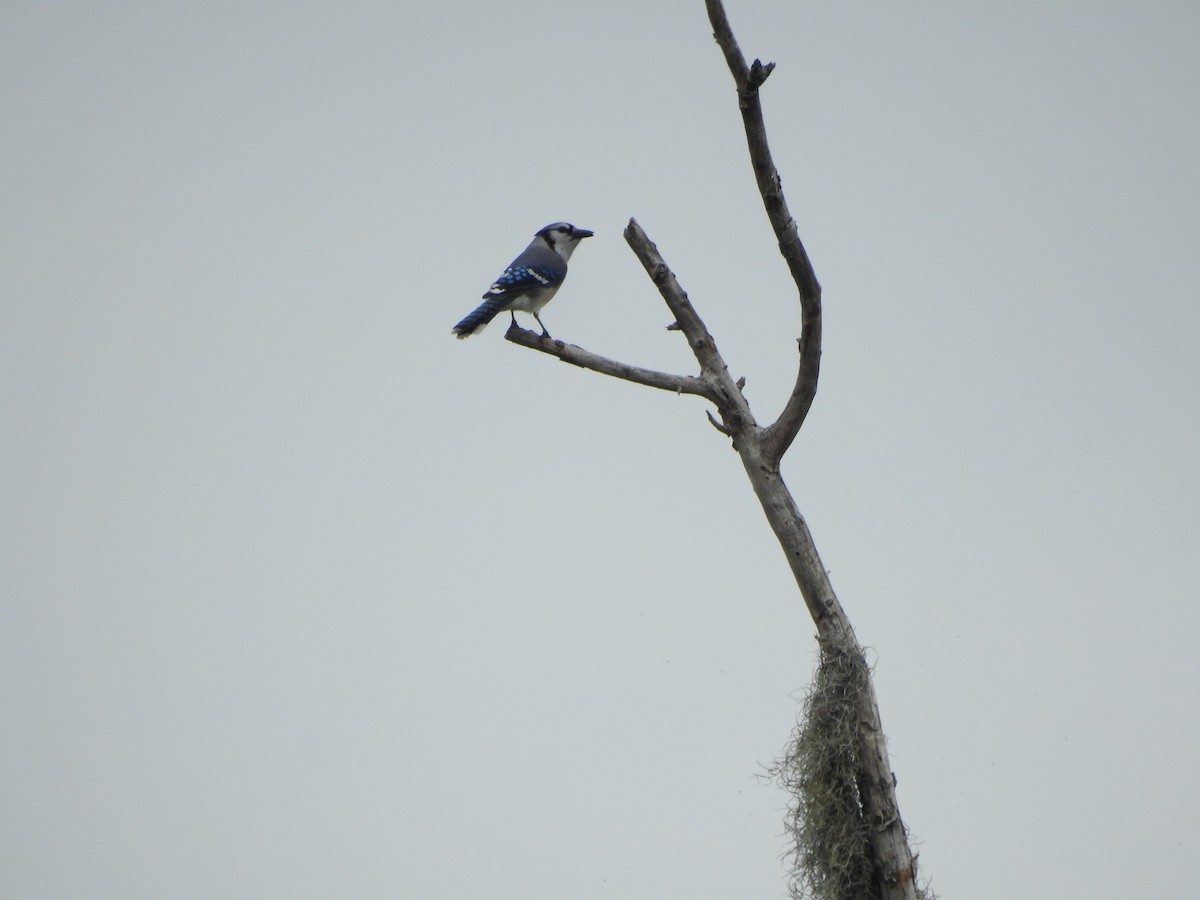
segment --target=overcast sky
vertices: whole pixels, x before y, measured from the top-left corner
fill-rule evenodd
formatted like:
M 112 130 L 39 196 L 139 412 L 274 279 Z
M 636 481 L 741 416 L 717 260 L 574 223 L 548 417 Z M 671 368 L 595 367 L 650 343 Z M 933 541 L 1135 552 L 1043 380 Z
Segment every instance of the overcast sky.
M 0 896 L 17 900 L 505 898 L 784 898 L 782 793 L 755 778 L 784 746 L 814 662 L 813 627 L 733 451 L 704 418 L 705 404 L 574 369 L 503 341 L 503 321 L 465 342 L 448 332 L 539 227 L 561 218 L 594 230 L 542 318 L 555 336 L 633 363 L 689 374 L 696 366 L 620 232 L 636 216 L 688 291 L 764 423 L 775 417 L 793 381 L 799 307 L 752 184 L 732 83 L 700 2 L 3 3 L 0 14 Z M 821 391 L 783 470 L 872 662 L 903 813 L 934 889 L 947 898 L 1195 896 L 1200 822 L 1197 632 L 1200 571 L 1200 264 L 1200 6 L 1165 2 L 862 4 L 727 0 L 744 52 L 779 64 L 763 91 L 768 128 L 789 201 L 826 292 Z

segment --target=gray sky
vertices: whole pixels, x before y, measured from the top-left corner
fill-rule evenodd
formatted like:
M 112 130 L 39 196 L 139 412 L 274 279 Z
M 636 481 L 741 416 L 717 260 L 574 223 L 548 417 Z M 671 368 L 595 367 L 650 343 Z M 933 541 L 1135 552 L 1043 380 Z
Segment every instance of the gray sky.
M 814 660 L 813 630 L 734 453 L 704 419 L 704 404 L 605 379 L 505 343 L 501 325 L 460 343 L 448 331 L 539 226 L 561 218 L 595 230 L 543 318 L 554 335 L 631 362 L 686 373 L 695 365 L 619 232 L 635 215 L 668 258 L 765 422 L 775 416 L 792 383 L 799 308 L 753 188 L 731 82 L 699 0 L 586 4 L 6 3 L 1 10 L 0 473 L 0 896 L 7 898 L 783 898 L 781 793 L 754 778 L 785 743 Z M 784 469 L 861 639 L 871 647 L 903 812 L 935 889 L 947 898 L 1193 896 L 1200 821 L 1196 650 L 1200 480 L 1197 471 L 1200 11 L 1175 3 L 807 4 L 729 0 L 728 11 L 745 52 L 779 63 L 763 94 L 776 161 L 825 291 L 825 361 L 817 403 Z

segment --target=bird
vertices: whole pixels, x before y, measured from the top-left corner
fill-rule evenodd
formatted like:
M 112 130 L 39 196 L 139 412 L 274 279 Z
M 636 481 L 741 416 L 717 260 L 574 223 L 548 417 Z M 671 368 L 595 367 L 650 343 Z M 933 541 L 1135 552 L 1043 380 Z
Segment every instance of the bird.
M 453 327 L 452 331 L 460 340 L 479 332 L 501 311 L 510 311 L 515 325 L 515 311 L 530 312 L 542 329 L 542 337 L 550 337 L 538 314 L 560 288 L 566 276 L 568 260 L 581 240 L 593 236 L 593 232 L 564 222 L 555 222 L 539 230 L 530 244 L 504 271 L 482 296 L 485 301 Z

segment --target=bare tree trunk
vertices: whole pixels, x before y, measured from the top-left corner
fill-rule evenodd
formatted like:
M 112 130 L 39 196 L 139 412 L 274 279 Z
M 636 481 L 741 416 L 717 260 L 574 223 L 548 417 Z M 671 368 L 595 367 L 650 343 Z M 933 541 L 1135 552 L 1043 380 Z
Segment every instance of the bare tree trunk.
M 855 696 L 859 747 L 857 761 L 860 770 L 857 777 L 858 799 L 871 844 L 878 898 L 885 900 L 917 900 L 914 863 L 894 792 L 895 778 L 890 767 L 885 740 L 873 685 L 869 676 L 863 679 L 862 688 Z M 831 649 L 845 653 L 866 669 L 865 658 L 850 623 L 833 590 L 806 523 L 776 467 L 763 457 L 759 445 L 738 449 L 745 468 L 769 522 L 787 556 L 794 575 L 823 642 Z
M 556 356 L 565 362 L 652 387 L 700 396 L 715 404 L 720 420 L 709 413 L 711 424 L 732 440 L 767 518 L 780 543 L 817 631 L 823 658 L 830 653 L 847 660 L 862 673 L 861 688 L 852 694 L 854 777 L 847 787 L 858 830 L 868 846 L 861 848 L 866 873 L 861 895 L 887 900 L 916 900 L 923 895 L 915 884 L 913 858 L 899 813 L 877 702 L 861 647 L 829 580 L 806 523 L 780 474 L 780 461 L 800 429 L 815 397 L 821 357 L 821 289 L 787 206 L 767 142 L 759 91 L 775 64 L 746 63 L 719 0 L 706 0 L 710 21 L 735 83 L 753 168 L 765 208 L 798 291 L 802 319 L 797 380 L 783 411 L 771 426 L 759 427 L 742 392 L 742 381 L 734 382 L 713 338 L 658 251 L 635 220 L 630 220 L 624 236 L 675 317 L 673 328 L 684 334 L 699 364 L 699 375 L 677 375 L 630 366 L 520 328 L 514 322 L 505 335 L 509 341 Z M 820 882 L 819 874 L 806 883 Z

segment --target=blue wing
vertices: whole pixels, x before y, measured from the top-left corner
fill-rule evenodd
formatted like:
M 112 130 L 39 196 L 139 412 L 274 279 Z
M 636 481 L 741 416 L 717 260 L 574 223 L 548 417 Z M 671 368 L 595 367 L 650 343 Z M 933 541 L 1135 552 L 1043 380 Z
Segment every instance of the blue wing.
M 507 268 L 482 296 L 486 299 L 498 297 L 516 297 L 531 291 L 537 291 L 556 286 L 562 282 L 562 273 L 541 266 L 525 265 L 515 265 Z

